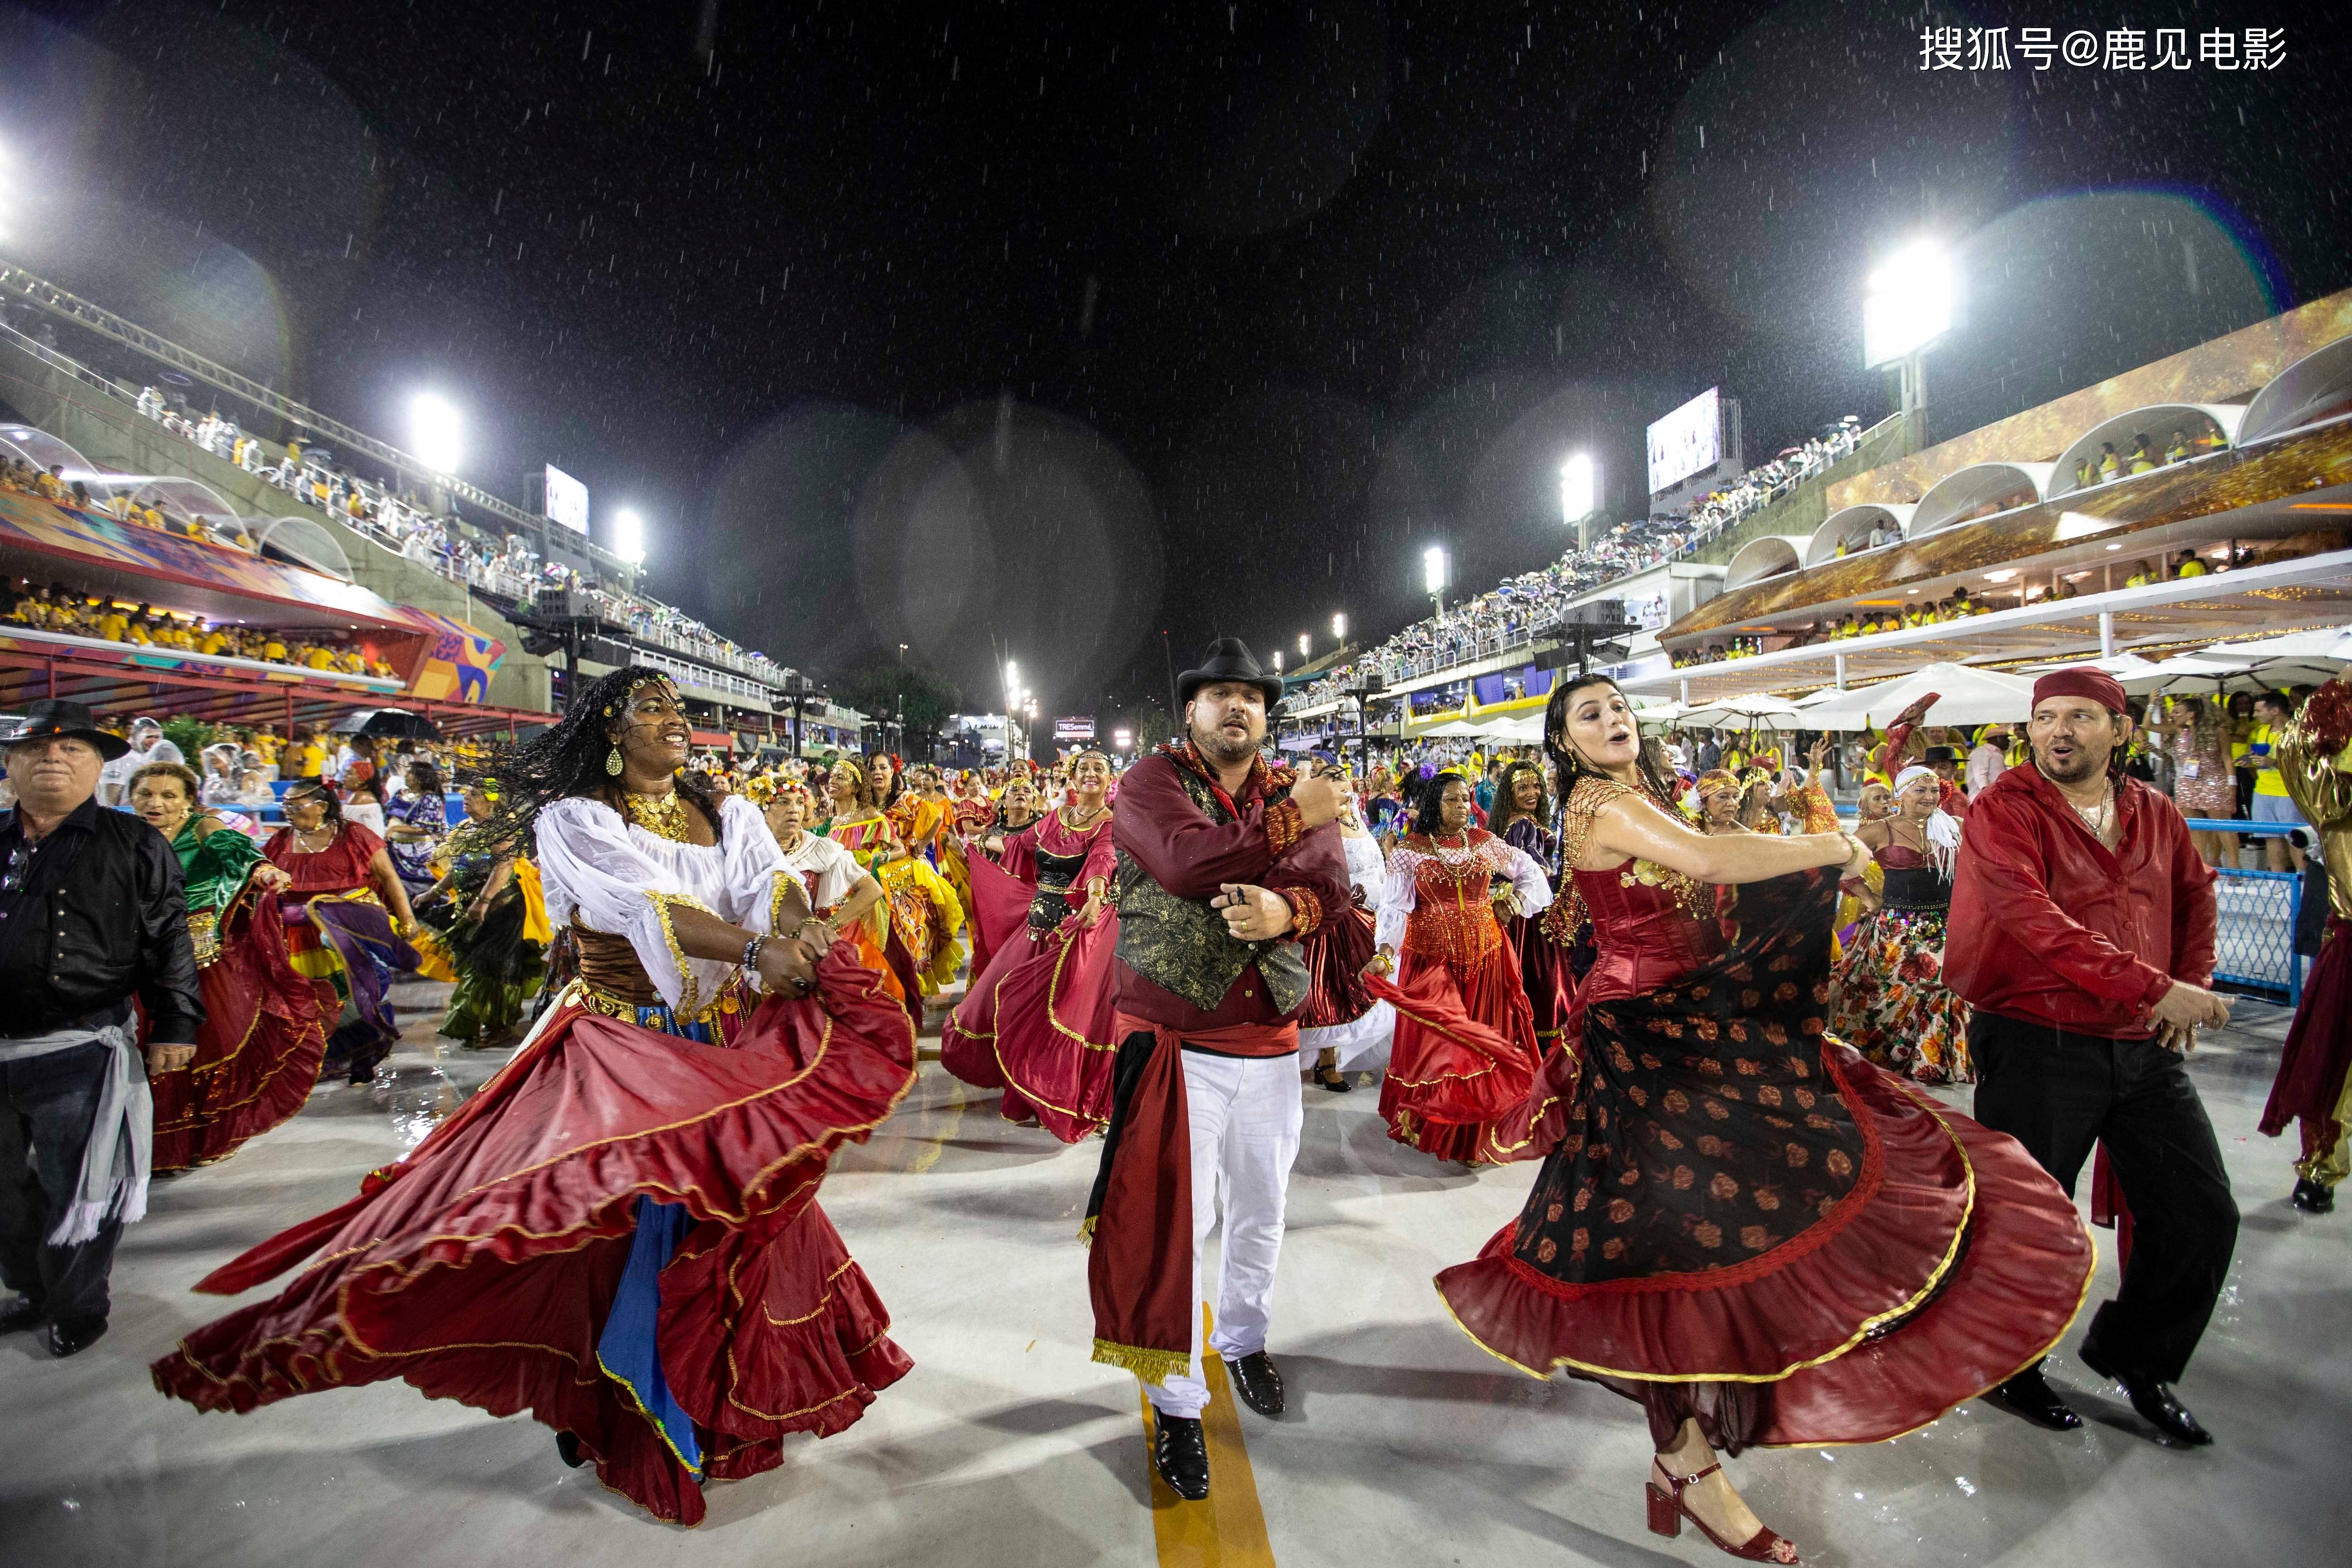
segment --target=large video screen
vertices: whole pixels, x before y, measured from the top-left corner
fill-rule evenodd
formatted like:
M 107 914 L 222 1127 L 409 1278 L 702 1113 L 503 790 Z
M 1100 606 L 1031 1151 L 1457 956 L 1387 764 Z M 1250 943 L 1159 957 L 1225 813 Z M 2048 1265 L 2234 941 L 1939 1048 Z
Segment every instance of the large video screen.
M 1723 457 L 1719 388 L 1710 388 L 1647 427 L 1647 464 L 1650 492 L 1654 495 L 1719 462 Z
M 1057 742 L 1091 742 L 1095 734 L 1095 722 L 1092 716 L 1057 717 L 1055 721 L 1055 738 Z
M 589 493 L 584 484 L 549 464 L 544 468 L 544 513 L 551 521 L 583 535 L 589 532 Z

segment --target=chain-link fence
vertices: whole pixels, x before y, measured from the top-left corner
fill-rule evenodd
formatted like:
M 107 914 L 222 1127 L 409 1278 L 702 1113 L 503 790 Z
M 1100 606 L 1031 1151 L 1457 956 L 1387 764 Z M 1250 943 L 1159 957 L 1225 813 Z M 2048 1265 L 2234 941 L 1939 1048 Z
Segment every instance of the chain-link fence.
M 2215 983 L 2277 992 L 2291 1005 L 2299 1004 L 2303 962 L 2294 952 L 2294 935 L 2303 881 L 2294 872 L 2217 868 L 2218 923 L 2216 932 Z

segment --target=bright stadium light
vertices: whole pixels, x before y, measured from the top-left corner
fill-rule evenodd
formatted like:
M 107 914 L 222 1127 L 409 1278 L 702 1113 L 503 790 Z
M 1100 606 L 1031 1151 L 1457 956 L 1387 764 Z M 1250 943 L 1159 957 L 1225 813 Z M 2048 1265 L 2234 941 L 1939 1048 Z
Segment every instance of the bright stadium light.
M 1935 240 L 1919 238 L 1895 251 L 1866 277 L 1864 308 L 1864 350 L 1866 368 L 1876 369 L 1911 359 L 1928 348 L 1952 327 L 1958 295 L 1958 278 L 1952 257 Z
M 456 408 L 433 394 L 419 394 L 410 405 L 412 447 L 415 457 L 434 474 L 454 475 L 461 459 L 461 418 Z
M 1275 673 L 1281 674 L 1284 667 L 1283 663 L 1284 656 L 1281 650 L 1276 649 L 1272 655 L 1272 667 Z
M 614 554 L 633 565 L 642 565 L 646 558 L 646 550 L 643 520 L 635 510 L 624 509 L 615 517 L 613 551 Z
M 1448 584 L 1448 556 L 1442 546 L 1431 546 L 1424 551 L 1423 558 L 1425 591 L 1433 595 L 1440 595 Z
M 1335 643 L 1344 643 L 1346 638 L 1347 618 L 1344 613 L 1335 613 L 1331 620 L 1332 634 Z
M 1580 452 L 1570 456 L 1560 468 L 1560 496 L 1564 522 L 1572 525 L 1590 516 L 1597 508 L 1597 469 L 1591 454 Z
M 1311 633 L 1301 632 L 1298 640 L 1298 651 L 1303 661 L 1311 656 Z

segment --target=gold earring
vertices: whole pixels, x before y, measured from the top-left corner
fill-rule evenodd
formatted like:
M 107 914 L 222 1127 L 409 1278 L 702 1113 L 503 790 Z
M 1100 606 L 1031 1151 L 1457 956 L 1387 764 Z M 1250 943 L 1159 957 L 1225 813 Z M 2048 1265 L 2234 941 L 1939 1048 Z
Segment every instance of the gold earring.
M 608 775 L 618 776 L 624 772 L 623 756 L 616 744 L 610 751 L 604 764 L 604 770 Z

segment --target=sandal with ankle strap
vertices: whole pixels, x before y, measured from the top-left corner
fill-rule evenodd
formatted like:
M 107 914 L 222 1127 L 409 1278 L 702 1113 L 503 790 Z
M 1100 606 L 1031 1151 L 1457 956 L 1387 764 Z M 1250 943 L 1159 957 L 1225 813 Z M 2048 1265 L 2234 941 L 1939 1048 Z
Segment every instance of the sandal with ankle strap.
M 1794 1564 L 1801 1562 L 1792 1544 L 1769 1528 L 1759 1526 L 1757 1534 L 1739 1546 L 1726 1541 L 1695 1513 L 1683 1500 L 1684 1489 L 1722 1469 L 1718 1461 L 1688 1477 L 1675 1477 L 1654 1460 L 1654 1473 L 1666 1481 L 1671 1490 L 1662 1489 L 1654 1479 L 1645 1483 L 1649 1529 L 1653 1533 L 1670 1538 L 1678 1536 L 1681 1520 L 1687 1518 L 1719 1550 L 1742 1560 Z M 1774 1555 L 1780 1547 L 1790 1548 L 1786 1558 Z

